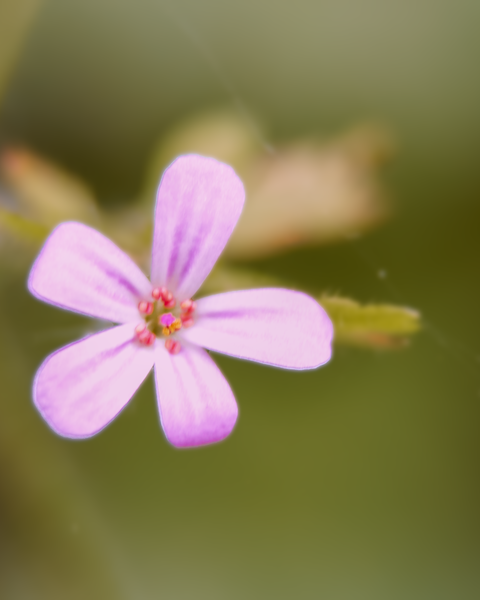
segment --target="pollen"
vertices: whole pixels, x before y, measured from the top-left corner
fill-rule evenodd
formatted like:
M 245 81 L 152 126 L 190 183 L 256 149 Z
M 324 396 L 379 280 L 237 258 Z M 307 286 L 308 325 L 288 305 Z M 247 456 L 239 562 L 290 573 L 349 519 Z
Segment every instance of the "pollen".
M 159 324 L 163 326 L 162 332 L 164 336 L 168 336 L 178 330 L 182 328 L 182 321 L 178 318 L 177 318 L 171 313 L 165 313 L 159 317 Z

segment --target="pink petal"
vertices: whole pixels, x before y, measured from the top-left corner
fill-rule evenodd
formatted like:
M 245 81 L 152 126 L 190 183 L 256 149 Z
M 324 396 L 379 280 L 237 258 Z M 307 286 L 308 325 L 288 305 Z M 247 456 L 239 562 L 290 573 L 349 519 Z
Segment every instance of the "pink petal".
M 149 298 L 153 288 L 147 278 L 129 257 L 107 238 L 95 230 L 82 224 L 74 222 L 68 222 L 60 225 L 51 233 L 33 266 L 28 281 L 28 286 L 31 293 L 42 300 L 60 307 L 119 323 L 129 322 L 139 318 L 137 306 L 139 300 Z
M 316 368 L 330 359 L 333 330 L 332 323 L 325 312 L 316 301 L 303 293 L 281 289 L 269 288 L 231 292 L 208 297 L 198 300 L 195 324 L 190 328 L 182 331 L 182 338 L 211 350 L 280 367 L 292 369 L 305 369 Z
M 156 286 L 165 286 L 181 301 L 191 297 L 198 290 L 215 263 L 227 242 L 240 215 L 244 200 L 244 190 L 241 182 L 232 168 L 212 158 L 207 158 L 195 155 L 186 155 L 177 159 L 164 173 L 157 195 L 154 238 L 152 256 L 152 283 Z
M 38 371 L 34 382 L 33 391 L 34 402 L 47 423 L 60 435 L 73 438 L 89 437 L 104 428 L 122 409 L 133 395 L 153 366 L 154 360 L 154 348 L 141 345 L 133 339 L 134 324 L 130 323 L 112 328 L 103 332 L 85 338 L 59 350 L 48 357 Z
M 197 446 L 217 442 L 229 435 L 235 424 L 238 412 L 236 402 L 228 383 L 212 359 L 205 350 L 184 344 L 179 354 L 171 355 L 158 343 L 155 352 L 155 374 L 160 416 L 165 435 L 171 444 L 178 447 Z

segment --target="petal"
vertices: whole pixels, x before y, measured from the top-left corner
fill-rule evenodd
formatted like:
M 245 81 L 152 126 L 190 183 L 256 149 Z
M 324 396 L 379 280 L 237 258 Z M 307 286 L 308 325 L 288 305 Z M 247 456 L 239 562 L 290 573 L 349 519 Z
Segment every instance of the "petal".
M 154 348 L 141 345 L 135 341 L 133 331 L 135 323 L 131 323 L 109 329 L 76 342 L 59 350 L 48 357 L 38 371 L 34 382 L 33 391 L 34 402 L 47 423 L 60 435 L 75 438 L 89 437 L 104 428 L 122 409 L 133 395 L 153 366 L 154 360 Z
M 207 158 L 196 155 L 188 155 L 179 157 L 164 173 L 158 192 L 155 217 L 155 227 L 152 257 L 152 284 L 160 286 L 165 286 L 181 301 L 191 297 L 199 288 L 212 268 L 227 242 L 240 215 L 244 200 L 244 191 L 242 183 L 232 168 L 212 158 Z
M 147 278 L 129 257 L 107 238 L 92 228 L 76 222 L 68 222 L 60 225 L 51 233 L 34 264 L 29 277 L 28 286 L 31 293 L 42 300 L 63 308 L 119 323 L 126 323 L 139 318 L 137 306 L 138 302 L 151 296 L 152 287 Z
M 197 446 L 217 442 L 229 435 L 235 424 L 238 412 L 236 401 L 228 383 L 212 359 L 205 350 L 185 344 L 179 354 L 171 355 L 158 343 L 155 352 L 155 374 L 160 417 L 165 434 L 170 443 L 178 447 Z
M 280 367 L 292 369 L 303 369 L 316 368 L 330 359 L 333 330 L 332 324 L 326 313 L 314 299 L 302 293 L 283 289 L 267 288 L 225 293 L 204 298 L 197 301 L 197 316 L 194 326 L 188 329 L 182 330 L 182 338 L 211 350 Z

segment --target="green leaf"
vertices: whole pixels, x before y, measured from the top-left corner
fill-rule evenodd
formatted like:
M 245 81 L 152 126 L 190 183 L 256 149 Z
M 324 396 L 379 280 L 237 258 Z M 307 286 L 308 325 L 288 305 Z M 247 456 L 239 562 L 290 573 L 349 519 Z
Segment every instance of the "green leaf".
M 320 303 L 326 311 L 334 324 L 335 335 L 334 339 L 336 344 L 374 348 L 379 348 L 387 349 L 401 347 L 407 344 L 411 335 L 418 331 L 421 326 L 419 312 L 411 308 L 396 305 L 384 304 L 367 304 L 363 305 L 351 299 L 334 296 L 329 297 L 324 295 L 319 298 Z

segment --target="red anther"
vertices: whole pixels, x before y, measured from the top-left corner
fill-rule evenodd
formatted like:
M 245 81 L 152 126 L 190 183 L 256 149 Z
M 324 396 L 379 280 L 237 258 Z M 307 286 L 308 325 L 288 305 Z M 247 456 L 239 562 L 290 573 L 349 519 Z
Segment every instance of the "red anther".
M 135 327 L 135 334 L 139 342 L 145 345 L 153 345 L 157 337 L 147 328 L 145 324 L 140 324 Z
M 149 315 L 153 313 L 153 304 L 152 302 L 144 301 L 140 301 L 138 305 L 139 312 L 146 315 Z
M 157 287 L 152 290 L 152 296 L 155 300 L 159 300 L 161 297 L 161 288 Z
M 171 292 L 170 293 L 166 287 L 160 287 L 160 296 L 161 298 L 164 302 L 167 301 L 171 300 L 173 298 L 173 294 Z
M 143 332 L 138 335 L 138 338 L 140 342 L 144 344 L 148 344 L 152 334 L 148 329 L 145 329 Z
M 174 340 L 170 338 L 165 341 L 165 347 L 168 352 L 173 355 L 175 355 L 179 353 L 181 349 L 181 346 L 179 342 Z
M 180 304 L 181 310 L 187 313 L 190 313 L 194 311 L 196 307 L 196 303 L 190 299 L 184 301 Z
M 181 318 L 183 327 L 187 328 L 192 326 L 194 324 L 194 320 L 188 315 L 181 315 Z
M 135 327 L 135 335 L 138 336 L 144 332 L 146 328 L 146 327 L 145 323 L 141 323 Z
M 173 298 L 167 301 L 164 301 L 164 304 L 165 308 L 171 308 L 175 307 L 176 303 L 176 300 L 172 297 Z

